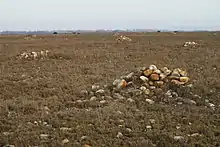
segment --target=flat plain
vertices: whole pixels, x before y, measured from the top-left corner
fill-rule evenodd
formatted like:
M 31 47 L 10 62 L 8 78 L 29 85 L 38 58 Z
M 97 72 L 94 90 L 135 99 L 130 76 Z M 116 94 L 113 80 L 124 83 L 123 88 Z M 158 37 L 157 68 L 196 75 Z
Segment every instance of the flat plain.
M 74 34 L 43 35 L 39 35 L 28 37 L 24 35 L 0 35 L 0 146 L 13 145 L 16 147 L 77 146 L 108 147 L 124 146 L 128 147 L 141 146 L 183 146 L 187 147 L 192 146 L 203 147 L 220 146 L 220 34 L 214 35 L 210 32 L 184 33 L 179 32 L 175 34 L 171 33 L 123 33 L 127 36 L 132 39 L 132 42 L 117 42 L 114 35 L 110 33 L 103 34 L 99 33 L 92 33 L 73 35 Z M 187 71 L 192 85 L 193 85 L 189 91 L 183 91 L 179 90 L 179 94 L 183 99 L 192 100 L 191 103 L 180 103 L 171 98 L 168 102 L 156 102 L 153 104 L 148 104 L 143 98 L 134 99 L 134 103 L 124 100 L 119 101 L 109 100 L 104 104 L 97 104 L 78 95 L 82 90 L 89 89 L 93 84 L 106 85 L 111 85 L 114 80 L 135 70 L 140 67 L 152 65 L 153 64 L 159 67 L 181 68 Z M 42 59 L 20 59 L 19 56 L 24 52 L 39 52 L 49 50 L 48 56 Z M 198 44 L 194 46 L 183 46 L 186 41 L 193 41 Z

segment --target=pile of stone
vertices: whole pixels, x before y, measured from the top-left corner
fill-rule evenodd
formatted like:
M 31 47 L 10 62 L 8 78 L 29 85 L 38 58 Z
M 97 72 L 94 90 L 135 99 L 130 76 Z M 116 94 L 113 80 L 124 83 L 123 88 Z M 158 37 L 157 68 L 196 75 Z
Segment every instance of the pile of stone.
M 24 52 L 17 57 L 20 59 L 42 59 L 47 57 L 49 52 L 47 49 L 46 51 L 34 52 Z
M 193 46 L 197 45 L 197 43 L 193 41 L 194 42 L 185 42 L 183 46 L 185 47 L 189 46 Z
M 126 36 L 122 35 L 118 34 L 120 33 L 115 33 L 114 36 L 116 36 L 116 41 L 121 41 L 122 42 L 127 41 L 128 42 L 132 42 L 132 39 Z
M 179 68 L 174 68 L 176 69 L 171 70 L 166 67 L 160 68 L 158 68 L 154 65 L 150 65 L 148 68 L 144 67 L 134 72 L 132 72 L 125 76 L 122 76 L 118 79 L 114 80 L 112 84 L 101 87 L 100 85 L 92 85 L 91 89 L 87 91 L 88 90 L 82 90 L 80 94 L 83 99 L 82 99 L 77 102 L 81 102 L 89 100 L 93 101 L 95 100 L 99 100 L 101 104 L 102 103 L 106 103 L 106 99 L 111 99 L 122 100 L 126 99 L 131 102 L 139 98 L 137 97 L 142 96 L 150 98 L 149 97 L 157 96 L 158 93 L 168 95 L 172 97 L 172 92 L 167 93 L 167 88 L 169 84 L 170 87 L 170 85 L 178 87 L 187 87 L 185 86 L 189 84 L 189 78 L 186 71 L 183 70 Z M 174 93 L 174 95 L 178 95 L 176 94 Z

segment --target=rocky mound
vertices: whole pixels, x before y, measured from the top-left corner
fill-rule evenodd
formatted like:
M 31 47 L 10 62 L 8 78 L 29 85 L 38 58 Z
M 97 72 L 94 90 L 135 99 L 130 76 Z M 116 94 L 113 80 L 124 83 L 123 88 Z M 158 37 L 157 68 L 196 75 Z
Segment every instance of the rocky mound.
M 174 103 L 180 105 L 184 103 L 191 104 L 198 104 L 193 100 L 187 98 L 193 98 L 198 99 L 199 96 L 191 92 L 192 84 L 188 75 L 186 71 L 179 68 L 176 68 L 172 70 L 166 67 L 158 68 L 154 65 L 150 65 L 148 68 L 144 67 L 134 72 L 129 73 L 128 75 L 122 76 L 118 79 L 114 80 L 112 84 L 103 86 L 97 85 L 93 85 L 87 90 L 82 90 L 80 93 L 80 99 L 74 103 L 83 104 L 80 106 L 86 106 L 90 107 L 99 106 L 99 107 L 106 104 L 111 101 L 126 101 L 132 103 L 146 102 L 150 104 L 159 103 Z

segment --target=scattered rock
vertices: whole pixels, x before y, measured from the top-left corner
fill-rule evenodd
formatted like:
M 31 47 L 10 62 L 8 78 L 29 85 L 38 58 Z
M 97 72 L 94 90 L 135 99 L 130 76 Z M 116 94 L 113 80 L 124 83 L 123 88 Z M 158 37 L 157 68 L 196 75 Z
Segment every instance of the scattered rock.
M 102 100 L 101 99 L 100 104 L 105 104 L 106 102 L 106 100 Z
M 79 139 L 82 141 L 88 139 L 88 137 L 87 136 L 83 136 Z

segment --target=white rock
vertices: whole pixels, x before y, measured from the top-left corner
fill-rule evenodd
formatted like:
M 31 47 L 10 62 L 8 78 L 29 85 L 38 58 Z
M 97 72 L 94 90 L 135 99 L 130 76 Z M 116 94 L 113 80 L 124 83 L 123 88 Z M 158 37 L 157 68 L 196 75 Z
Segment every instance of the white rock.
M 62 127 L 61 126 L 60 131 L 71 131 L 73 129 L 71 128 L 66 127 Z
M 132 103 L 135 101 L 131 98 L 128 98 L 127 100 Z
M 140 89 L 141 90 L 143 91 L 147 89 L 145 86 L 141 86 Z
M 67 138 L 62 140 L 62 144 L 65 144 L 70 142 Z
M 128 132 L 132 132 L 132 129 L 128 128 L 126 128 L 127 133 Z
M 184 137 L 182 136 L 174 136 L 174 140 L 184 140 Z
M 118 132 L 117 137 L 118 138 L 122 138 L 123 136 L 124 135 L 120 132 Z
M 150 80 L 148 78 L 144 76 L 140 76 L 140 79 L 144 82 L 148 82 Z
M 103 104 L 107 102 L 105 100 L 101 100 L 100 103 L 101 104 Z
M 100 89 L 96 91 L 96 94 L 104 94 L 105 92 L 105 90 L 101 89 Z
M 146 99 L 144 100 L 150 104 L 154 104 L 154 101 L 150 99 Z
M 152 129 L 152 126 L 148 125 L 147 124 L 146 129 Z
M 47 134 L 40 134 L 40 139 L 45 140 L 49 139 L 49 135 Z
M 92 96 L 90 99 L 90 101 L 94 101 L 98 99 L 97 98 L 96 96 Z
M 85 136 L 82 136 L 81 138 L 81 142 L 83 140 L 85 140 L 89 137 Z

